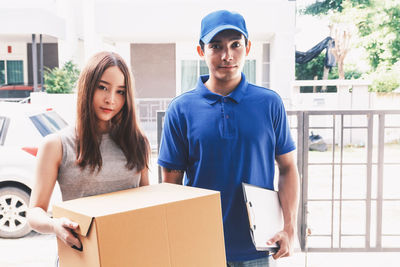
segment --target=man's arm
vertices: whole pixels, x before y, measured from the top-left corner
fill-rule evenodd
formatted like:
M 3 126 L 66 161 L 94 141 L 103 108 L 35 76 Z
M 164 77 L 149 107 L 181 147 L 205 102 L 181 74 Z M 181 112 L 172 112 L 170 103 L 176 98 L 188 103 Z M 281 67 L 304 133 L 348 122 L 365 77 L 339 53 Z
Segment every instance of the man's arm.
M 282 208 L 284 220 L 284 227 L 283 231 L 277 233 L 267 244 L 272 244 L 276 242 L 280 245 L 279 251 L 273 255 L 273 259 L 290 256 L 292 253 L 294 240 L 295 240 L 297 225 L 297 216 L 299 201 L 299 177 L 294 155 L 295 155 L 295 151 L 294 151 L 275 157 L 278 164 L 279 172 L 279 196 Z
M 178 184 L 182 184 L 184 172 L 183 170 L 173 170 L 166 168 L 163 167 L 162 169 L 163 177 L 163 182 L 170 183 Z

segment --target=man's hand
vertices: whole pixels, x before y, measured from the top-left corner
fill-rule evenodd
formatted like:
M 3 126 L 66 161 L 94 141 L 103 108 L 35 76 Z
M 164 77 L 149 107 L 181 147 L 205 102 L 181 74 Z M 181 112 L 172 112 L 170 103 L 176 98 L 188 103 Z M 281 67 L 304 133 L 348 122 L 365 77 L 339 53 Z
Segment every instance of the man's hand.
M 272 256 L 275 260 L 279 258 L 291 256 L 293 252 L 294 235 L 294 231 L 286 231 L 284 230 L 279 232 L 272 238 L 267 242 L 267 245 L 271 245 L 275 243 L 279 244 L 279 250 L 274 254 L 272 254 Z
M 290 256 L 293 252 L 293 248 L 297 222 L 297 213 L 299 202 L 299 177 L 295 161 L 294 151 L 275 157 L 279 168 L 279 192 L 278 192 L 283 214 L 284 222 L 283 231 L 278 232 L 270 241 L 272 245 L 275 241 L 279 244 L 280 248 L 273 256 L 274 259 Z

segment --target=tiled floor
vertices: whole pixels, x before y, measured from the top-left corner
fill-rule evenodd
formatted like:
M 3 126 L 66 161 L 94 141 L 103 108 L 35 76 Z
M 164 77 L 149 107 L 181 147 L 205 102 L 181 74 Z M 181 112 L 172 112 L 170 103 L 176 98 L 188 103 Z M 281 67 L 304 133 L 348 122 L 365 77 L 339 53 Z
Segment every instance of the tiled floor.
M 0 267 L 54 267 L 54 262 L 56 255 L 56 241 L 54 236 L 50 235 L 42 235 L 33 232 L 26 237 L 19 239 L 0 239 Z M 307 256 L 303 253 L 297 251 L 292 257 L 281 259 L 277 261 L 277 267 L 362 267 L 400 267 L 400 252 L 396 253 L 387 252 L 383 253 L 369 252 L 371 253 L 308 253 Z

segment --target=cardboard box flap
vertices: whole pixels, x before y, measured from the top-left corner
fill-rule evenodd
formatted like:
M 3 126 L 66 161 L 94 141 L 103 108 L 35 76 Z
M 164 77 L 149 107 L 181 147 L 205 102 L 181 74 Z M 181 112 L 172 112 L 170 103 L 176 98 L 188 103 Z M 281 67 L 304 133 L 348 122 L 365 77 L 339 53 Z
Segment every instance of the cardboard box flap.
M 70 220 L 79 224 L 79 227 L 74 231 L 77 233 L 82 236 L 87 236 L 88 233 L 90 229 L 93 219 L 93 217 L 87 215 L 72 211 L 71 209 L 62 207 L 59 205 L 55 205 L 53 208 L 53 217 L 56 218 L 65 217 L 70 219 Z M 59 215 L 62 214 L 62 216 Z
M 95 218 L 119 213 L 123 213 L 132 210 L 141 209 L 189 199 L 215 194 L 219 194 L 219 192 L 215 191 L 165 183 L 135 188 L 99 195 L 92 196 L 63 202 L 58 204 L 59 207 L 74 211 L 79 214 L 83 214 L 91 218 Z

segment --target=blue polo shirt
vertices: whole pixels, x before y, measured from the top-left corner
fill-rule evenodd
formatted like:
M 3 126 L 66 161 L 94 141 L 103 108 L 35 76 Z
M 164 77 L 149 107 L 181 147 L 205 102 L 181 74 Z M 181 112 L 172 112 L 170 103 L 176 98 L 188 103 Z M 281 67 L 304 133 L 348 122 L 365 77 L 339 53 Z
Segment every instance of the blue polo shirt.
M 204 83 L 208 80 L 208 76 L 201 76 L 197 84 L 196 88 L 175 98 L 170 104 L 166 113 L 158 161 L 159 165 L 166 168 L 185 171 L 185 185 L 220 191 L 222 208 L 227 261 L 245 261 L 267 256 L 264 252 L 257 252 L 252 242 L 249 229 L 249 223 L 242 190 L 242 182 L 273 189 L 274 181 L 274 162 L 275 156 L 287 153 L 295 149 L 295 145 L 292 139 L 283 103 L 278 94 L 271 90 L 248 83 L 243 73 L 241 82 L 231 94 L 224 96 L 213 93 L 206 88 Z M 266 203 L 266 212 L 268 212 L 268 203 Z

